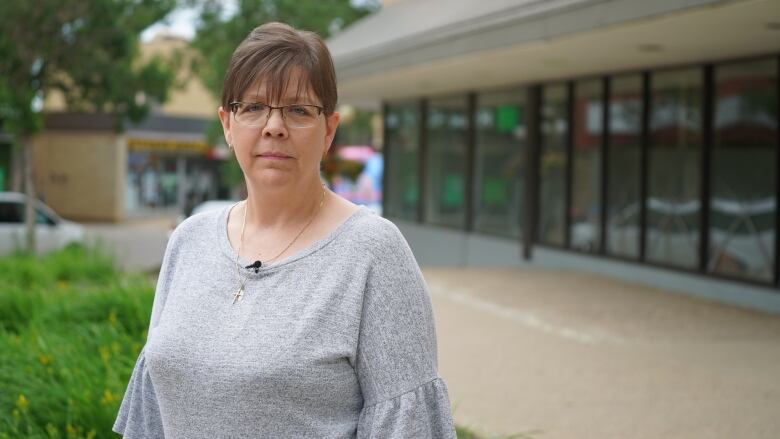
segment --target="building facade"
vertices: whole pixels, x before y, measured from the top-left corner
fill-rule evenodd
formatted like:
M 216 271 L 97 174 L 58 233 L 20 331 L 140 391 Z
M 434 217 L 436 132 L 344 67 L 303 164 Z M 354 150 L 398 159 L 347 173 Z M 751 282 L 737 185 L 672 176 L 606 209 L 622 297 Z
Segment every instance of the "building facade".
M 780 3 L 773 1 L 486 1 L 422 2 L 398 1 L 329 41 L 338 70 L 342 98 L 366 103 L 381 102 L 385 124 L 385 215 L 399 223 L 421 262 L 434 265 L 539 266 L 595 272 L 780 313 L 780 240 L 777 201 L 780 188 L 780 93 Z

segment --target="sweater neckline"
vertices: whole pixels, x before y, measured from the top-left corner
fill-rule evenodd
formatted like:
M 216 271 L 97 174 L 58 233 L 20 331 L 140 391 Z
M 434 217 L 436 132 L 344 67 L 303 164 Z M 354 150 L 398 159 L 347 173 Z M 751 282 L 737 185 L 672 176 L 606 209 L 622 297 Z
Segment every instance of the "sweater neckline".
M 341 234 L 355 221 L 360 217 L 370 213 L 369 209 L 364 206 L 358 206 L 358 208 L 345 220 L 327 235 L 314 242 L 307 247 L 279 261 L 262 266 L 257 273 L 250 273 L 250 276 L 255 276 L 270 272 L 294 262 L 314 253 L 328 244 Z M 230 206 L 225 207 L 220 215 L 217 225 L 220 238 L 220 246 L 224 255 L 228 257 L 233 265 L 236 263 L 237 252 L 230 243 L 228 236 L 228 223 L 229 213 L 242 201 L 239 201 Z M 240 257 L 237 262 L 243 267 L 250 265 L 253 261 L 248 261 Z

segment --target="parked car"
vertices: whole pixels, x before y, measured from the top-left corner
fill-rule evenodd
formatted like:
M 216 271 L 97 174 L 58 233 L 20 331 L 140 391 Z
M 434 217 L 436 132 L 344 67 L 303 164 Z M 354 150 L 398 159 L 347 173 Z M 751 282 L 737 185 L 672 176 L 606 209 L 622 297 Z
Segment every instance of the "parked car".
M 71 243 L 84 243 L 85 231 L 83 226 L 77 223 L 60 218 L 54 211 L 39 200 L 36 200 L 34 207 L 36 216 L 36 249 L 39 254 L 59 249 Z M 0 255 L 6 255 L 19 248 L 23 248 L 25 241 L 25 203 L 27 198 L 25 194 L 14 192 L 0 192 Z

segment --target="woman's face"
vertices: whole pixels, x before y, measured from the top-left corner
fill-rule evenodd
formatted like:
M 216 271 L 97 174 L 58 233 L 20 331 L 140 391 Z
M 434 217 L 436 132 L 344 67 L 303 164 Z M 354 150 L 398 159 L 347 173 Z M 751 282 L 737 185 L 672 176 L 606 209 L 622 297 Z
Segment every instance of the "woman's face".
M 219 114 L 226 141 L 233 146 L 236 157 L 248 183 L 255 182 L 267 188 L 280 188 L 289 187 L 302 179 L 315 178 L 319 182 L 320 161 L 330 146 L 336 131 L 339 119 L 338 113 L 327 116 L 323 113 L 319 115 L 313 126 L 304 128 L 291 127 L 283 118 L 280 109 L 272 110 L 264 126 L 256 127 L 247 127 L 238 122 L 228 109 L 220 107 Z M 279 102 L 269 102 L 264 82 L 249 89 L 239 101 L 246 102 L 259 102 L 273 106 L 300 104 L 323 105 L 307 87 L 301 89 L 307 91 L 296 97 L 300 72 L 294 71 L 289 83 Z

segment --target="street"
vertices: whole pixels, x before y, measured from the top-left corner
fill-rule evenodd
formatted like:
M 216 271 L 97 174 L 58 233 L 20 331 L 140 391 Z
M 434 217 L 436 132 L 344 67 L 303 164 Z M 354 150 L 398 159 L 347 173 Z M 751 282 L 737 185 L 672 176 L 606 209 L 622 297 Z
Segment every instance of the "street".
M 119 267 L 125 271 L 142 272 L 156 272 L 160 268 L 168 238 L 168 232 L 175 220 L 175 215 L 170 214 L 148 218 L 132 219 L 120 224 L 84 224 L 87 231 L 87 243 L 96 243 L 113 254 Z

